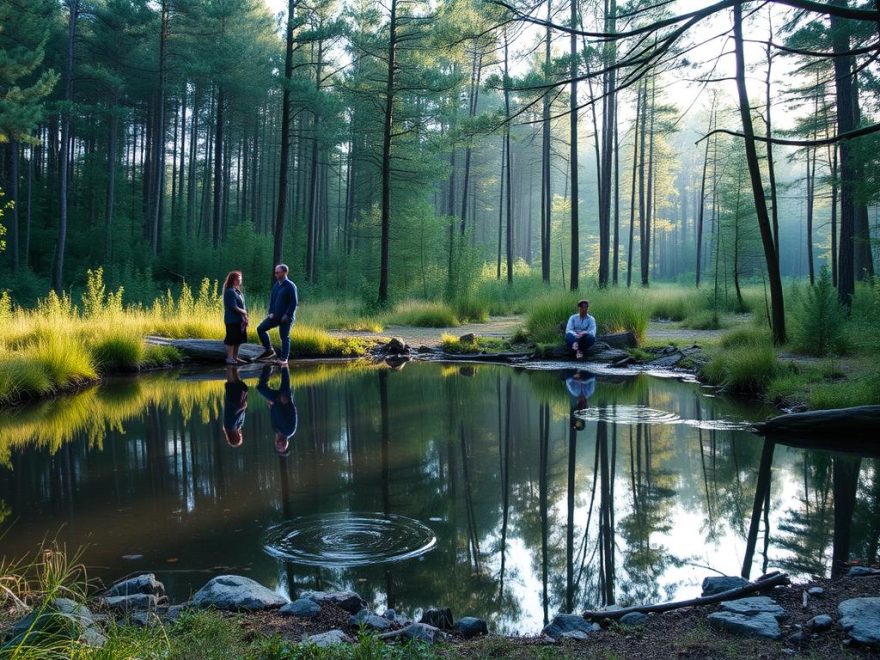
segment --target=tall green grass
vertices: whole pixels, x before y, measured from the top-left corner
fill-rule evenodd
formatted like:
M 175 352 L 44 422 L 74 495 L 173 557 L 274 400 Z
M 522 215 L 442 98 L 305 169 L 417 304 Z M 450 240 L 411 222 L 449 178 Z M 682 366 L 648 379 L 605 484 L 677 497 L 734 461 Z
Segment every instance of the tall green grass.
M 742 328 L 724 335 L 720 342 L 720 348 L 700 370 L 701 377 L 711 384 L 721 386 L 725 391 L 755 395 L 763 395 L 772 379 L 780 373 L 780 367 L 775 349 L 768 332 L 754 328 Z
M 590 314 L 596 318 L 598 334 L 633 331 L 640 343 L 645 337 L 649 321 L 649 310 L 644 306 L 642 293 L 626 290 L 593 291 L 588 297 L 590 301 Z M 562 341 L 563 327 L 569 317 L 577 311 L 576 304 L 584 295 L 577 292 L 546 294 L 534 302 L 526 317 L 525 327 L 530 339 L 539 343 L 558 343 Z
M 396 305 L 386 318 L 387 324 L 434 328 L 453 327 L 460 325 L 460 321 L 451 307 L 445 303 L 414 300 L 407 300 Z

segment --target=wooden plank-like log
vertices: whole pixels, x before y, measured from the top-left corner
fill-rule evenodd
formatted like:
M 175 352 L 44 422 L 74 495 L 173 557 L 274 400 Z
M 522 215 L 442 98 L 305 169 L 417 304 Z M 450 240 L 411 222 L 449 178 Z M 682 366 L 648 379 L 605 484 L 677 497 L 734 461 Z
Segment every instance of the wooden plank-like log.
M 763 435 L 794 435 L 815 437 L 833 435 L 842 439 L 858 437 L 877 437 L 880 426 L 880 405 L 868 405 L 848 408 L 812 411 L 782 415 L 754 425 L 756 432 Z
M 635 612 L 646 613 L 660 613 L 682 608 L 712 604 L 741 597 L 748 594 L 779 586 L 790 584 L 789 576 L 784 573 L 773 573 L 748 585 L 709 596 L 680 601 L 651 605 L 636 606 L 608 611 L 585 611 L 582 616 L 587 620 L 606 619 L 618 619 L 626 614 Z

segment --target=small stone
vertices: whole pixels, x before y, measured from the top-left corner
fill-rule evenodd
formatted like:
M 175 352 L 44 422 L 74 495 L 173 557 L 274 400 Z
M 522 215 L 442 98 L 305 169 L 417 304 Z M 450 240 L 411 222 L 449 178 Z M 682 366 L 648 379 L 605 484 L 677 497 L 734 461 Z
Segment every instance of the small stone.
M 710 613 L 707 618 L 709 624 L 725 631 L 772 639 L 778 639 L 782 636 L 776 617 L 771 614 L 763 612 L 751 615 L 747 615 L 728 611 Z
M 422 623 L 414 623 L 399 630 L 384 633 L 379 635 L 378 639 L 386 640 L 395 639 L 415 640 L 422 641 L 432 644 L 436 641 L 441 641 L 444 637 L 444 633 L 434 626 Z
M 367 606 L 366 601 L 359 594 L 349 591 L 326 592 L 320 591 L 305 591 L 299 597 L 312 600 L 322 606 L 326 602 L 332 603 L 353 614 L 356 614 Z
M 323 633 L 309 636 L 304 639 L 305 643 L 316 646 L 320 648 L 327 648 L 336 645 L 346 643 L 351 643 L 354 641 L 340 629 L 334 629 Z
M 859 565 L 850 567 L 847 573 L 847 576 L 852 577 L 860 577 L 869 576 L 880 575 L 880 569 L 873 568 L 864 566 L 857 566 Z
M 122 611 L 140 610 L 155 611 L 158 605 L 158 600 L 156 596 L 144 593 L 132 593 L 129 595 L 125 595 L 105 597 L 101 600 L 110 609 Z
M 738 576 L 711 576 L 704 578 L 702 585 L 702 597 L 714 595 L 735 589 L 740 588 L 749 584 L 748 580 Z
M 455 626 L 459 633 L 461 633 L 463 637 L 468 638 L 488 634 L 488 628 L 486 623 L 484 620 L 474 617 L 463 617 L 456 622 Z
M 780 606 L 771 598 L 764 596 L 751 597 L 743 598 L 731 601 L 725 601 L 721 603 L 722 610 L 729 612 L 748 616 L 759 614 L 768 614 L 778 618 L 784 618 L 786 615 L 785 609 Z
M 620 617 L 619 622 L 624 625 L 633 626 L 640 626 L 646 624 L 650 618 L 647 614 L 640 612 L 631 612 Z
M 165 612 L 161 614 L 162 620 L 166 623 L 173 623 L 177 621 L 181 614 L 186 609 L 186 605 L 181 604 L 179 605 L 175 605 L 169 606 Z
M 434 352 L 434 349 L 424 345 L 421 345 L 416 351 L 420 354 L 429 354 Z
M 227 610 L 231 611 L 244 610 L 251 611 L 278 608 L 286 604 L 288 600 L 249 578 L 235 575 L 222 575 L 214 578 L 193 595 L 192 602 L 193 606 L 203 608 L 213 607 L 219 610 Z
M 443 630 L 449 630 L 453 628 L 454 624 L 454 619 L 450 608 L 431 608 L 424 612 L 419 622 L 430 625 Z
M 880 597 L 851 598 L 840 603 L 838 609 L 840 616 L 840 624 L 854 642 L 865 645 L 874 646 L 880 646 Z
M 156 580 L 154 574 L 150 573 L 141 575 L 113 584 L 104 594 L 105 597 L 111 597 L 126 596 L 136 594 L 150 594 L 160 598 L 166 595 L 164 584 Z
M 279 611 L 280 615 L 290 616 L 294 616 L 302 618 L 314 618 L 321 610 L 320 605 L 311 599 L 301 598 L 283 606 Z
M 543 633 L 554 639 L 561 639 L 565 633 L 577 630 L 587 634 L 601 629 L 598 624 L 588 622 L 581 616 L 576 614 L 560 613 L 555 615 L 552 621 L 543 629 Z
M 364 626 L 368 629 L 381 632 L 386 630 L 392 625 L 388 619 L 381 617 L 366 609 L 364 609 L 356 614 L 351 616 L 349 620 L 349 625 L 356 627 Z
M 392 608 L 386 609 L 386 610 L 382 616 L 390 621 L 396 621 L 397 616 L 396 611 Z
M 476 341 L 476 335 L 473 333 L 466 333 L 468 334 L 461 335 L 459 339 L 460 342 L 470 344 L 474 344 Z
M 821 596 L 825 593 L 824 589 L 820 587 L 812 587 L 807 590 L 808 595 L 816 597 Z
M 394 337 L 385 345 L 384 350 L 390 354 L 408 354 L 411 352 L 411 348 L 399 337 Z
M 815 632 L 823 632 L 831 629 L 833 625 L 833 621 L 832 617 L 826 614 L 820 614 L 810 619 L 805 625 L 806 629 Z

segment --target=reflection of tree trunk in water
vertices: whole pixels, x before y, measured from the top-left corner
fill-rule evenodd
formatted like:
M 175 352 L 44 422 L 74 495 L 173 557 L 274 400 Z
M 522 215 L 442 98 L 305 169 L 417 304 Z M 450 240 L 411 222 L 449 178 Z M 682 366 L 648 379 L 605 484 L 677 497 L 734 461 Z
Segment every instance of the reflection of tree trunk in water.
M 571 612 L 573 608 L 574 587 L 573 572 L 573 544 L 574 522 L 575 478 L 575 464 L 577 432 L 573 426 L 569 425 L 568 468 L 567 495 L 567 518 L 566 541 L 566 607 L 565 612 Z
M 381 483 L 383 512 L 386 516 L 391 513 L 390 496 L 390 431 L 388 401 L 388 389 L 387 385 L 388 371 L 384 369 L 379 371 L 379 382 L 381 425 Z M 386 585 L 387 608 L 394 608 L 396 599 L 394 593 L 393 577 L 390 569 L 386 569 L 384 573 Z
M 702 429 L 698 426 L 697 428 L 698 438 L 705 493 L 708 520 L 710 529 L 714 529 L 714 516 L 709 486 L 708 472 L 705 455 Z M 702 413 L 699 400 L 699 395 L 696 394 L 697 399 L 695 407 L 695 417 L 698 422 L 702 420 L 701 413 Z
M 747 537 L 747 542 L 741 574 L 743 578 L 749 579 L 756 545 L 762 511 L 762 507 L 769 498 L 771 483 L 771 472 L 775 443 L 765 439 L 760 461 L 750 525 Z
M 768 569 L 769 559 L 768 555 L 770 542 L 770 522 L 769 518 L 770 498 L 770 491 L 768 488 L 764 504 L 764 510 L 763 514 L 764 518 L 764 545 L 762 554 L 763 558 L 762 567 L 762 574 L 766 574 Z
M 505 432 L 503 438 L 499 438 L 500 463 L 502 484 L 502 519 L 501 542 L 501 559 L 499 601 L 503 595 L 506 560 L 506 542 L 509 508 L 509 472 L 510 450 L 511 402 L 512 379 L 508 377 L 506 385 Z M 502 450 L 502 440 L 503 442 L 503 453 Z
M 474 512 L 470 476 L 468 467 L 469 463 L 463 423 L 459 424 L 462 464 L 465 493 L 465 507 L 467 522 L 468 548 L 468 555 L 471 562 L 472 572 L 481 572 L 480 559 L 481 555 L 475 521 L 476 517 Z
M 545 626 L 549 623 L 548 612 L 548 502 L 547 482 L 549 435 L 549 403 L 543 402 L 539 412 L 539 501 L 541 525 L 541 549 L 543 621 Z
M 868 536 L 867 550 L 865 559 L 871 563 L 875 563 L 878 555 L 878 543 L 880 543 L 880 516 L 875 515 L 870 518 L 870 526 Z M 880 460 L 873 458 L 873 472 L 874 476 L 871 494 L 871 510 L 875 512 L 880 511 Z
M 602 599 L 603 606 L 615 603 L 614 590 L 613 522 L 613 498 L 612 475 L 610 474 L 612 457 L 609 456 L 607 425 L 606 421 L 602 420 L 597 422 L 596 440 L 600 456 L 599 462 L 600 466 L 600 541 L 602 553 L 602 580 L 603 584 Z
M 281 501 L 282 514 L 285 521 L 289 521 L 292 517 L 292 512 L 290 502 L 290 493 L 287 457 L 278 455 L 280 475 Z M 287 583 L 288 592 L 287 597 L 293 600 L 295 591 L 295 576 L 293 564 L 289 561 L 285 561 L 284 566 Z
M 833 465 L 834 533 L 833 538 L 832 567 L 832 577 L 837 577 L 843 574 L 849 560 L 851 537 L 851 531 L 852 519 L 855 507 L 859 473 L 861 465 L 861 458 L 849 456 L 836 456 L 832 459 Z
M 582 545 L 581 560 L 578 575 L 574 585 L 579 586 L 587 561 L 587 547 L 589 531 L 590 527 L 598 482 L 599 464 L 599 446 L 597 443 L 595 447 L 594 463 L 592 471 L 592 483 L 590 501 L 587 510 L 587 520 L 584 529 L 584 533 Z M 592 556 L 591 554 L 590 561 L 595 555 L 595 549 Z

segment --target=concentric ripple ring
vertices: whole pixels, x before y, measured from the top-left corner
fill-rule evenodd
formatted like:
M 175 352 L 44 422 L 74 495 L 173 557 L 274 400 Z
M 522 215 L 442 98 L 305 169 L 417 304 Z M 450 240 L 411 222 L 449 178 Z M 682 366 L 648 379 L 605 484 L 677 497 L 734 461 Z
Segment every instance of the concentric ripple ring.
M 605 421 L 618 424 L 673 424 L 680 423 L 681 419 L 676 413 L 658 410 L 638 405 L 618 405 L 612 406 L 587 408 L 573 413 L 578 417 L 588 421 Z
M 396 562 L 416 557 L 426 553 L 436 546 L 436 537 L 431 529 L 419 521 L 401 515 L 366 512 L 360 513 L 344 512 L 340 513 L 298 517 L 270 527 L 266 532 L 264 540 L 264 550 L 272 556 L 305 565 L 340 567 Z

